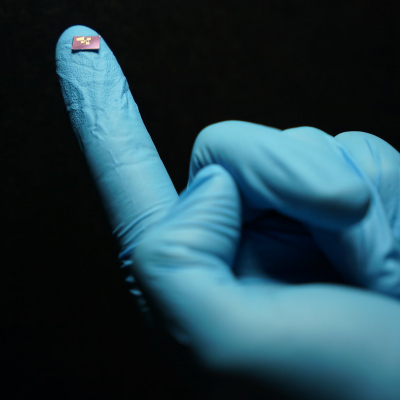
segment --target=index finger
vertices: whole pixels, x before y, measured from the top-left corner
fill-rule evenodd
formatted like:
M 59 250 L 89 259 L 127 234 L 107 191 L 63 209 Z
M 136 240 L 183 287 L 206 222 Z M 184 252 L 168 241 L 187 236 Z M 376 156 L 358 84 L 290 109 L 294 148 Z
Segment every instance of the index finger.
M 76 25 L 64 31 L 57 42 L 56 51 L 56 67 L 66 107 L 70 117 L 71 123 L 85 156 L 95 182 L 99 190 L 113 230 L 113 234 L 117 237 L 123 254 L 128 254 L 143 231 L 162 217 L 178 197 L 176 190 L 160 158 L 152 140 L 143 122 L 124 75 L 114 55 L 102 37 L 99 50 L 72 51 L 73 36 L 95 36 L 99 34 L 86 26 Z

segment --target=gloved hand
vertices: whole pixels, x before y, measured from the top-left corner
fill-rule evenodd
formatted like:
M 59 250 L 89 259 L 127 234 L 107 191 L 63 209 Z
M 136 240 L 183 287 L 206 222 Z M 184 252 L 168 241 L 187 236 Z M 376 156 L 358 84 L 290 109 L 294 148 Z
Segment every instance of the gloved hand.
M 132 292 L 138 299 L 144 312 L 155 316 L 175 342 L 186 349 L 201 368 L 222 381 L 228 377 L 235 390 L 220 391 L 220 399 L 233 394 L 238 386 L 264 397 L 273 393 L 295 399 L 395 400 L 400 398 L 400 372 L 399 159 L 397 151 L 378 137 L 362 132 L 345 132 L 334 138 L 315 128 L 303 127 L 283 130 L 241 121 L 226 121 L 208 126 L 200 133 L 194 145 L 187 188 L 178 196 L 144 125 L 125 78 L 113 54 L 103 39 L 99 51 L 71 52 L 72 37 L 98 34 L 85 26 L 74 26 L 64 32 L 57 43 L 56 62 L 62 91 L 71 122 L 101 195 L 121 251 L 122 266 L 133 274 L 126 280 L 136 285 Z M 252 398 L 241 393 L 237 398 Z

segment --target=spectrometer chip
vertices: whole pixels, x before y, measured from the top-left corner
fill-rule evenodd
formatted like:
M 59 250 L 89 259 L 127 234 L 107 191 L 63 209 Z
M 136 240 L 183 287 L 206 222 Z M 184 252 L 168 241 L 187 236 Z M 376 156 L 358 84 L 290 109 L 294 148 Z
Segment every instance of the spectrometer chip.
M 100 47 L 100 36 L 74 36 L 73 39 L 72 50 L 88 50 L 99 49 Z

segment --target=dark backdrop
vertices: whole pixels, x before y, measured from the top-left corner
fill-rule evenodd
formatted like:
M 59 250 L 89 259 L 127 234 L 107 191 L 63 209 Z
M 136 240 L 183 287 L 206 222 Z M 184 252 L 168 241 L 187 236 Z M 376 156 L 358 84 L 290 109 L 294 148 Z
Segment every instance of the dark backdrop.
M 1 387 L 3 399 L 192 399 L 193 395 L 153 349 L 134 307 L 117 262 L 117 251 L 105 215 L 68 120 L 55 72 L 54 51 L 58 36 L 69 26 L 79 24 L 90 26 L 103 36 L 120 62 L 147 127 L 178 191 L 185 187 L 191 149 L 197 133 L 206 125 L 228 119 L 251 121 L 284 129 L 303 125 L 314 126 L 334 135 L 347 130 L 361 130 L 377 135 L 400 149 L 398 110 L 399 99 L 399 2 L 374 0 L 321 1 L 271 0 L 259 1 L 151 0 L 119 1 L 30 1 L 2 0 L 0 4 L 1 76 L 0 132 L 2 255 L 0 283 L 1 307 Z

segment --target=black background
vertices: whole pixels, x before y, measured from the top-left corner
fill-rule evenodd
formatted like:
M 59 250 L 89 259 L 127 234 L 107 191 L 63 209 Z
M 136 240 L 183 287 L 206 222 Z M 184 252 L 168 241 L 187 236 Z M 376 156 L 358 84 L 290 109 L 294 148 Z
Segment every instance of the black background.
M 1 387 L 3 399 L 189 399 L 194 398 L 179 376 L 169 369 L 151 345 L 123 280 L 117 259 L 118 252 L 99 199 L 69 122 L 55 73 L 54 52 L 58 37 L 68 26 L 82 24 L 97 30 L 114 52 L 126 76 L 145 123 L 178 191 L 186 186 L 191 148 L 198 132 L 211 123 L 229 119 L 250 121 L 283 129 L 304 125 L 317 127 L 332 135 L 349 130 L 358 130 L 375 134 L 399 149 L 399 26 L 400 6 L 398 1 L 270 1 L 141 0 L 129 1 L 22 1 L 0 0 L 1 57 L 0 62 L 0 132 L 2 255 L 0 283 L 1 307 Z

